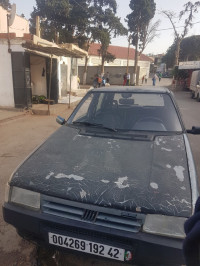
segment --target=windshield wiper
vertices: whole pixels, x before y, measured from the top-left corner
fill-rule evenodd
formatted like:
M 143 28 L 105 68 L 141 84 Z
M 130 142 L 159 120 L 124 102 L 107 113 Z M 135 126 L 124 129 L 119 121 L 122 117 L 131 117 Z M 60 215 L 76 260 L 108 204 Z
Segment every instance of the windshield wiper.
M 93 123 L 85 121 L 75 121 L 72 123 L 76 125 L 77 124 L 88 126 L 91 127 L 89 126 L 93 127 L 105 129 L 115 132 L 117 132 L 117 129 L 112 128 L 104 126 L 103 124 Z

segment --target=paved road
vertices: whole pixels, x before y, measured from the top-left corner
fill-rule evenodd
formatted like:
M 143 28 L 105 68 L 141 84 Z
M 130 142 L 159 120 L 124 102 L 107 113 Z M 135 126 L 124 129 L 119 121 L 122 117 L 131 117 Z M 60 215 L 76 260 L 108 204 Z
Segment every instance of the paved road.
M 182 92 L 175 92 L 176 99 L 178 103 L 182 116 L 185 126 L 187 129 L 191 129 L 192 126 L 199 126 L 200 128 L 200 103 L 190 97 L 190 92 L 186 92 L 180 91 Z M 199 184 L 200 182 L 200 135 L 192 135 L 188 134 L 188 135 L 193 153 L 194 159 L 196 164 L 196 168 L 199 180 Z
M 20 162 L 38 145 L 59 127 L 55 122 L 55 116 L 46 117 L 26 115 L 24 117 L 4 123 L 0 123 L 0 201 L 3 205 L 4 197 L 4 191 L 5 185 L 11 174 Z M 10 225 L 5 224 L 2 217 L 2 213 L 0 213 L 0 266 L 5 265 L 10 266 L 19 265 L 23 266 L 34 265 L 36 257 L 34 246 L 26 241 L 21 239 Z M 190 98 L 190 94 L 187 92 L 175 92 L 175 95 L 183 115 L 183 119 L 187 128 L 189 128 L 194 125 L 200 126 L 200 115 L 199 117 L 200 104 Z M 120 263 L 103 261 L 99 259 L 91 259 L 87 257 L 77 256 L 72 254 L 67 256 L 58 256 L 59 261 L 60 259 L 59 265 L 67 265 L 71 266 L 88 265 L 117 266 L 121 265 Z M 198 176 L 200 177 L 200 164 L 199 160 L 200 156 L 200 136 L 189 136 L 197 167 Z M 43 265 L 58 265 L 52 257 L 53 254 L 40 252 L 40 257 L 43 261 Z M 164 86 L 169 86 L 172 80 L 163 79 L 159 85 Z M 70 112 L 66 109 L 67 117 Z M 151 79 L 147 83 L 151 85 Z

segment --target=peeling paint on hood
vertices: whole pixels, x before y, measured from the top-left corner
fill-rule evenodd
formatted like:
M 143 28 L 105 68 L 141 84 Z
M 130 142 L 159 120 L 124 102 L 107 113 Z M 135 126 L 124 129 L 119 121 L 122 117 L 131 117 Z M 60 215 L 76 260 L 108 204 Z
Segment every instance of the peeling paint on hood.
M 188 217 L 191 215 L 191 193 L 188 172 L 187 159 L 184 144 L 184 140 L 182 135 L 158 136 L 145 141 L 126 139 L 112 139 L 108 132 L 108 138 L 80 135 L 78 129 L 65 126 L 63 126 L 54 134 L 22 164 L 14 174 L 10 184 L 16 186 L 36 191 L 44 194 L 78 202 L 136 212 L 139 206 L 141 212 L 169 215 L 173 216 Z M 168 152 L 169 149 L 174 152 Z

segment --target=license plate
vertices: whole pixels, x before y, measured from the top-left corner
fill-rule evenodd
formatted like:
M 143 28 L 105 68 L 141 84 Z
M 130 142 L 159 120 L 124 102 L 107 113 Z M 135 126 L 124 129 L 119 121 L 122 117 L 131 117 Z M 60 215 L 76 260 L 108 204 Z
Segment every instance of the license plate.
M 111 246 L 98 243 L 75 238 L 58 234 L 50 233 L 51 232 L 48 233 L 49 237 L 49 243 L 58 246 L 79 251 L 96 255 L 113 259 L 121 261 L 124 261 L 125 251 L 124 249 L 118 248 Z

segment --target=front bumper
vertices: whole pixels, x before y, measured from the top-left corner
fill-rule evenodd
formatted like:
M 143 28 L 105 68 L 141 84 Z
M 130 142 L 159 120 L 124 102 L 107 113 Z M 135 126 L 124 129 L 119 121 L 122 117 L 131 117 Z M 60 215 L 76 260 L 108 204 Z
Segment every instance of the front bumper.
M 123 232 L 125 231 L 95 225 L 63 218 L 57 217 L 39 212 L 37 212 L 26 209 L 5 202 L 3 209 L 4 220 L 16 228 L 21 236 L 27 239 L 35 242 L 40 245 L 50 245 L 48 242 L 48 232 L 59 234 L 82 239 L 129 250 L 133 252 L 133 259 L 129 263 L 133 264 L 164 265 L 177 265 L 184 264 L 184 260 L 182 252 L 182 240 L 153 235 L 141 232 L 137 233 Z M 62 247 L 63 252 L 67 250 Z

